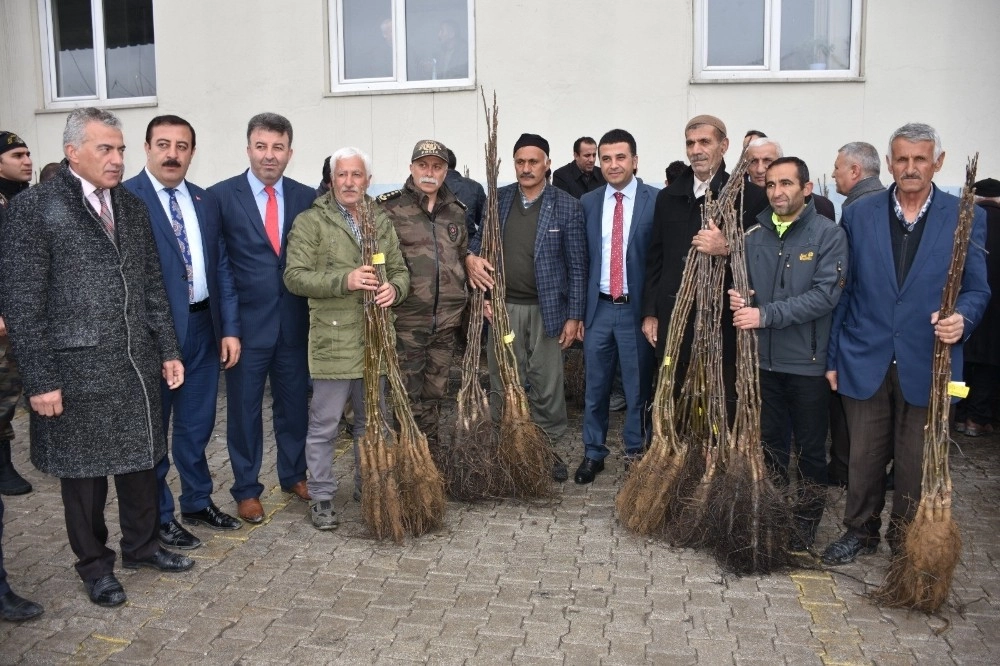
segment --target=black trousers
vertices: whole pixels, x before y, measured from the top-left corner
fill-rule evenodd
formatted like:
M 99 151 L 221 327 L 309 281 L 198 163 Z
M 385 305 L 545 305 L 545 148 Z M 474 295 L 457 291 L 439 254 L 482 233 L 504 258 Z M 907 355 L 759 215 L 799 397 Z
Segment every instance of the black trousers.
M 85 582 L 114 572 L 115 552 L 106 546 L 108 531 L 104 515 L 108 491 L 108 477 L 88 478 L 60 478 L 68 537 L 71 547 L 78 560 L 75 565 L 77 572 Z M 123 558 L 138 560 L 152 556 L 158 548 L 158 521 L 157 482 L 154 469 L 114 476 L 119 508 L 119 518 L 122 535 L 120 545 Z

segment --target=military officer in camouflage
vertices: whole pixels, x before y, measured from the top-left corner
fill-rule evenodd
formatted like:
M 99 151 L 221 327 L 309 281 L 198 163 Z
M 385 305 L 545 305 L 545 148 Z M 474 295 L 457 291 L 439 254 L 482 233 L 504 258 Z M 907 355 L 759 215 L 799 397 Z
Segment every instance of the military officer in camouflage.
M 446 392 L 448 376 L 467 298 L 466 275 L 463 262 L 467 252 L 466 208 L 445 184 L 448 162 L 447 147 L 435 140 L 418 141 L 412 153 L 409 177 L 402 188 L 376 197 L 393 222 L 411 278 L 410 296 L 395 307 L 397 346 L 401 370 L 416 421 L 432 446 L 437 442 L 440 403 Z

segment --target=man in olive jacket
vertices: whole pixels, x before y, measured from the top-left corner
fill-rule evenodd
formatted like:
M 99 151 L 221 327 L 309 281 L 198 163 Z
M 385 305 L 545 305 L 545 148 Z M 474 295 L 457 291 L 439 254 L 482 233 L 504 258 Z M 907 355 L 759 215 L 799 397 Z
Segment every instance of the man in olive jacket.
M 113 572 L 115 552 L 106 546 L 108 531 L 104 518 L 109 476 L 113 474 L 119 503 L 122 561 L 126 568 L 150 567 L 163 571 L 183 571 L 194 565 L 189 558 L 161 549 L 158 542 L 157 486 L 154 467 L 167 452 L 161 418 L 160 375 L 171 390 L 183 384 L 183 368 L 145 204 L 120 185 L 124 145 L 119 119 L 107 111 L 87 107 L 70 113 L 63 136 L 66 159 L 56 177 L 22 194 L 12 204 L 4 229 L 0 271 L 5 317 L 31 408 L 31 460 L 39 470 L 60 478 L 69 541 L 77 560 L 76 567 L 94 604 L 116 607 L 127 599 Z
M 312 524 L 319 530 L 334 529 L 339 524 L 332 503 L 338 484 L 332 472 L 333 438 L 349 399 L 354 410 L 355 489 L 361 488 L 357 445 L 365 431 L 366 413 L 363 376 L 364 345 L 364 291 L 374 291 L 376 304 L 385 308 L 401 302 L 408 293 L 410 280 L 393 226 L 385 214 L 369 199 L 375 215 L 379 250 L 384 256 L 386 281 L 379 285 L 374 266 L 364 264 L 361 252 L 358 207 L 370 182 L 371 162 L 369 156 L 354 148 L 342 148 L 331 156 L 330 192 L 316 200 L 311 207 L 297 216 L 288 235 L 285 285 L 291 293 L 308 298 L 310 317 L 308 357 L 313 390 L 305 448 Z

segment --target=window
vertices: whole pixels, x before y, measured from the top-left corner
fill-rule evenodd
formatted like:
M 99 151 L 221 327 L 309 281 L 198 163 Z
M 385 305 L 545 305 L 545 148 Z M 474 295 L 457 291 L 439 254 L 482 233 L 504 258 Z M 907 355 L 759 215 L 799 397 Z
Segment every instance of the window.
M 694 81 L 783 81 L 829 79 L 843 80 L 860 77 L 860 45 L 862 0 L 695 0 L 695 36 Z
M 48 52 L 44 72 L 47 105 L 54 108 L 79 106 L 81 102 L 155 102 L 156 84 L 152 0 L 39 0 L 42 25 L 42 42 Z
M 474 26 L 472 0 L 330 0 L 331 90 L 336 93 L 466 88 L 474 86 Z

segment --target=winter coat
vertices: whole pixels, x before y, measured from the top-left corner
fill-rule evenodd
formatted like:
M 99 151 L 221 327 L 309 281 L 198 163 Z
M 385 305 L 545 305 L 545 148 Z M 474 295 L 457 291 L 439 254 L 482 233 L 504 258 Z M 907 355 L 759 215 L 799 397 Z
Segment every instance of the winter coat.
M 289 292 L 308 298 L 309 322 L 308 350 L 310 374 L 314 379 L 357 379 L 363 376 L 364 348 L 364 320 L 363 291 L 348 291 L 347 275 L 363 264 L 360 244 L 331 193 L 314 200 L 311 207 L 297 216 L 288 235 L 287 258 L 284 281 Z M 384 254 L 386 278 L 396 289 L 396 305 L 407 297 L 410 280 L 392 223 L 378 206 L 372 205 L 375 214 L 379 251 Z
M 751 288 L 755 291 L 751 304 L 761 312 L 760 328 L 757 332 L 760 367 L 766 370 L 805 376 L 822 376 L 826 370 L 826 357 L 833 311 L 840 297 L 846 275 L 848 255 L 846 233 L 829 218 L 817 214 L 814 203 L 810 202 L 780 238 L 776 232 L 770 206 L 758 215 L 758 224 L 747 230 L 745 237 L 745 253 Z
M 28 397 L 62 389 L 63 415 L 45 418 L 32 411 L 30 424 L 31 460 L 39 470 L 62 478 L 99 477 L 151 469 L 166 453 L 165 434 L 162 430 L 160 391 L 162 362 L 181 358 L 163 284 L 158 254 L 144 203 L 121 185 L 110 190 L 118 244 L 109 239 L 97 214 L 83 196 L 81 184 L 64 163 L 56 177 L 21 194 L 10 206 L 2 238 L 0 273 L 6 322 Z
M 426 196 L 415 185 L 411 175 L 402 189 L 383 194 L 376 199 L 392 221 L 411 277 L 410 295 L 395 308 L 397 329 L 439 331 L 459 327 L 467 300 L 466 277 L 464 260 L 468 252 L 468 238 L 465 217 L 465 207 L 445 185 L 439 190 L 433 212 L 428 214 L 426 207 Z

